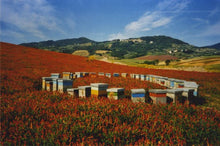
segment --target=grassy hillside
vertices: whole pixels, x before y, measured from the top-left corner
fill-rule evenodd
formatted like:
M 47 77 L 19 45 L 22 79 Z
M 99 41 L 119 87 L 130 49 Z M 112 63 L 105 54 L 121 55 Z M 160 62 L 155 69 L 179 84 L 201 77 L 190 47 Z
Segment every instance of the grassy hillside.
M 89 61 L 88 58 L 69 54 L 52 52 L 15 45 L 5 43 L 1 43 L 1 80 L 0 84 L 1 92 L 0 113 L 1 135 L 0 140 L 2 145 L 99 145 L 145 145 L 149 144 L 156 145 L 162 144 L 167 145 L 219 145 L 220 117 L 218 110 L 220 106 L 220 73 L 213 73 L 193 72 L 166 70 L 140 68 L 114 64 L 93 60 Z M 85 99 L 71 98 L 65 94 L 51 93 L 45 91 L 41 91 L 41 77 L 48 76 L 53 72 L 63 72 L 65 71 L 75 72 L 77 71 L 100 72 L 121 72 L 145 74 L 152 74 L 193 81 L 195 81 L 200 85 L 199 90 L 200 96 L 195 99 L 194 105 L 154 105 L 142 103 L 135 104 L 128 100 L 111 101 L 104 97 L 100 98 L 93 97 Z M 78 79 L 74 81 L 74 87 L 81 85 L 87 85 L 92 82 L 105 82 L 109 83 L 110 87 L 124 87 L 127 93 L 132 88 L 162 88 L 156 84 L 133 79 L 115 78 L 94 78 L 88 77 Z M 214 107 L 215 109 L 209 108 Z
M 50 41 L 30 43 L 21 44 L 21 45 L 31 47 L 66 53 L 72 54 L 74 51 L 81 50 L 85 50 L 89 51 L 90 55 L 97 55 L 96 51 L 99 50 L 103 50 L 108 51 L 108 55 L 113 57 L 117 57 L 119 59 L 131 59 L 147 55 L 170 55 L 180 59 L 197 57 L 202 56 L 207 56 L 220 54 L 219 50 L 214 49 L 205 47 L 200 48 L 189 44 L 180 40 L 166 36 L 145 36 L 147 37 L 133 38 L 122 40 L 114 40 L 110 41 L 98 42 L 93 41 L 86 38 L 71 39 L 55 41 Z M 104 54 L 97 54 L 102 55 Z

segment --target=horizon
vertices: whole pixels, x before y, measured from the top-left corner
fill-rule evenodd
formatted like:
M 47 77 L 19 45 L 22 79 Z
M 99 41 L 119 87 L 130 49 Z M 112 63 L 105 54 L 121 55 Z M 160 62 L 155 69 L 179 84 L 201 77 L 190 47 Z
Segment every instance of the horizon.
M 29 1 L 27 0 L 13 1 L 1 0 L 1 9 L 0 24 L 1 26 L 0 41 L 17 44 L 33 42 L 37 42 L 51 40 L 60 40 L 64 39 L 85 37 L 98 42 L 107 41 L 115 39 L 120 39 L 137 38 L 145 36 L 157 36 L 159 35 L 171 37 L 199 47 L 213 45 L 220 42 L 220 1 L 216 0 L 212 0 L 208 1 L 204 0 L 199 1 L 181 0 L 160 0 L 156 1 L 152 0 L 143 1 L 131 0 L 108 0 L 104 1 L 96 0 L 92 1 L 86 0 L 67 1 L 51 0 L 35 0 Z

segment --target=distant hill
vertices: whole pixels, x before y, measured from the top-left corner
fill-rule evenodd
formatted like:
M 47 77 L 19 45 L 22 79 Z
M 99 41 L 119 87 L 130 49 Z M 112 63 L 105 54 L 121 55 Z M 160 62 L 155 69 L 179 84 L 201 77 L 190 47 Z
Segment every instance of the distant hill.
M 106 55 L 118 58 L 119 59 L 126 59 L 135 58 L 147 55 L 169 55 L 174 56 L 178 58 L 190 58 L 207 55 L 205 56 L 220 54 L 218 50 L 210 48 L 205 48 L 194 46 L 180 40 L 167 36 L 143 36 L 145 37 L 132 38 L 121 40 L 118 39 L 110 41 L 97 42 L 84 37 L 71 39 L 67 39 L 55 41 L 51 40 L 40 42 L 24 43 L 19 45 L 31 47 L 48 50 L 59 52 L 72 54 L 74 52 L 80 50 L 87 50 L 90 55 L 98 55 L 102 56 L 104 54 L 96 54 L 97 50 L 106 50 L 107 54 Z
M 202 48 L 211 48 L 220 50 L 220 43 L 215 44 L 210 46 L 206 46 Z

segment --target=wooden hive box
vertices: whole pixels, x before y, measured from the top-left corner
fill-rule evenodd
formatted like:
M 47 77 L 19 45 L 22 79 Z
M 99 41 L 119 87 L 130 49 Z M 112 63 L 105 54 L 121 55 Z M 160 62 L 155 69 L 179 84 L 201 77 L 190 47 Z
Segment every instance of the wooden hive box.
M 169 98 L 172 99 L 173 103 L 177 103 L 178 99 L 179 101 L 182 96 L 183 90 L 181 89 L 169 89 L 165 90 L 167 91 L 166 95 L 167 97 L 167 101 Z
M 106 73 L 105 75 L 106 77 L 111 78 L 111 73 Z
M 125 78 L 129 75 L 126 73 L 121 73 L 121 76 Z
M 130 74 L 130 78 L 133 78 L 134 80 L 134 74 Z
M 51 77 L 54 78 L 60 78 L 60 73 L 51 73 Z
M 99 76 L 103 76 L 104 77 L 105 76 L 104 72 L 99 72 L 98 74 Z
M 150 75 L 148 74 L 146 74 L 146 81 L 149 81 L 150 83 Z
M 151 99 L 152 99 L 154 104 L 166 104 L 167 103 L 167 99 L 166 95 L 167 91 L 162 89 L 149 89 L 149 95 Z
M 120 99 L 124 97 L 124 88 L 110 88 L 108 89 L 107 90 L 107 97 L 110 99 L 112 99 L 116 100 Z
M 67 79 L 58 79 L 58 90 L 61 94 L 62 93 L 67 91 L 67 88 L 72 88 L 73 84 L 73 80 Z
M 169 78 L 165 77 L 160 77 L 159 80 L 159 85 L 164 86 L 165 86 L 166 80 Z
M 145 89 L 131 89 L 131 98 L 132 102 L 145 102 L 145 93 L 146 93 Z
M 108 84 L 106 83 L 92 83 L 90 84 L 91 88 L 91 95 L 97 96 L 101 97 L 99 96 L 105 96 L 106 98 L 107 94 L 107 91 L 106 91 L 108 87 Z
M 140 79 L 140 75 L 138 74 L 134 74 L 134 78 L 138 80 Z
M 84 98 L 90 97 L 91 95 L 91 86 L 80 86 L 78 87 L 79 91 L 79 97 Z
M 58 79 L 61 79 L 59 78 L 54 78 L 52 79 L 53 83 L 53 91 L 58 91 Z
M 141 80 L 144 81 L 146 80 L 146 75 L 142 74 L 139 76 L 141 76 Z
M 90 77 L 95 78 L 97 77 L 97 74 L 94 72 L 90 72 L 89 75 Z
M 174 88 L 181 88 L 179 87 L 183 86 L 182 89 L 184 86 L 184 81 L 182 80 L 175 80 L 174 84 Z
M 53 91 L 53 81 L 46 81 L 46 90 L 49 91 Z
M 194 89 L 193 94 L 194 96 L 198 96 L 199 94 L 198 95 L 199 86 L 196 82 L 188 81 L 184 81 L 184 88 L 189 88 Z
M 53 78 L 51 77 L 42 77 L 42 90 L 46 90 L 46 81 L 52 81 Z
M 67 91 L 68 94 L 73 97 L 79 97 L 79 89 L 77 88 L 68 88 Z
M 83 77 L 89 76 L 89 72 L 83 72 Z
M 63 72 L 63 79 L 72 79 L 72 73 L 70 72 Z
M 119 77 L 121 75 L 118 73 L 113 73 L 113 77 Z
M 78 76 L 76 77 L 79 78 L 83 77 L 83 72 L 76 72 L 74 73 Z
M 169 88 L 174 88 L 175 86 L 175 81 L 176 79 L 171 78 L 167 79 L 169 80 L 169 86 L 170 84 Z

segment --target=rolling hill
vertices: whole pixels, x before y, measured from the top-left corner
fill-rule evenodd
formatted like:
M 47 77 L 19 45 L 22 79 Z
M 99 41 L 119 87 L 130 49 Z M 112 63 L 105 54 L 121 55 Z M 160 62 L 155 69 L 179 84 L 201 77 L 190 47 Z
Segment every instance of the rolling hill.
M 50 41 L 39 42 L 27 43 L 19 44 L 21 45 L 36 48 L 71 54 L 78 50 L 87 50 L 90 55 L 101 55 L 99 56 L 105 55 L 115 57 L 119 59 L 128 59 L 135 58 L 147 55 L 171 55 L 176 57 L 180 59 L 197 57 L 201 56 L 205 56 L 216 55 L 220 54 L 220 51 L 216 49 L 205 47 L 207 48 L 201 47 L 197 47 L 189 44 L 180 40 L 166 36 L 144 36 L 146 37 L 135 38 L 131 38 L 123 40 L 116 40 L 100 42 L 96 42 L 87 38 L 83 37 L 79 38 L 62 40 L 54 41 L 50 40 Z M 106 54 L 97 54 L 96 51 L 98 50 L 105 50 L 109 52 Z

